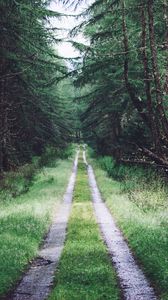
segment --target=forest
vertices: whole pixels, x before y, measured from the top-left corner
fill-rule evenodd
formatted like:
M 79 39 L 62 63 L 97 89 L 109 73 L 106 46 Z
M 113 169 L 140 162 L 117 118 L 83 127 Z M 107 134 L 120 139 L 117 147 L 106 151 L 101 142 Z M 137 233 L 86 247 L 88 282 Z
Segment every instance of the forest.
M 130 160 L 131 163 L 152 163 L 167 166 L 167 93 L 168 89 L 167 64 L 167 57 L 168 37 L 167 28 L 168 24 L 167 7 L 166 1 L 117 1 L 95 1 L 88 10 L 88 19 L 84 25 L 84 33 L 90 40 L 90 46 L 82 49 L 83 57 L 83 64 L 74 83 L 81 86 L 88 85 L 88 94 L 83 96 L 83 102 L 84 110 L 82 109 L 80 117 L 81 117 L 83 133 L 85 139 L 91 142 L 99 153 L 111 155 L 120 161 L 125 161 Z
M 1 172 L 13 169 L 26 162 L 30 162 L 33 155 L 41 155 L 44 150 L 47 146 L 53 145 L 58 148 L 65 148 L 70 140 L 72 134 L 71 129 L 73 120 L 72 116 L 73 108 L 72 103 L 65 97 L 68 93 L 70 98 L 70 89 L 71 79 L 66 79 L 67 68 L 64 62 L 54 49 L 53 44 L 57 42 L 54 32 L 56 29 L 50 27 L 50 18 L 59 17 L 59 13 L 51 11 L 46 6 L 50 3 L 46 1 L 12 1 L 1 1 L 1 40 L 0 89 L 1 93 L 0 108 L 1 119 L 0 143 L 0 164 Z M 59 83 L 60 77 L 66 77 Z
M 0 266 L 0 299 L 5 300 L 44 300 L 97 300 L 114 299 L 139 300 L 168 299 L 168 258 L 167 254 L 168 238 L 168 204 L 167 200 L 168 190 L 167 183 L 168 167 L 168 0 L 28 0 L 0 0 L 0 209 Z M 24 282 L 20 290 L 15 289 L 31 262 L 37 267 L 52 265 L 54 273 L 59 259 L 47 253 L 45 257 L 40 247 L 52 226 L 58 223 L 65 224 L 61 232 L 55 233 L 55 240 L 61 235 L 64 248 L 54 283 L 50 281 L 47 286 L 53 286 L 50 296 L 37 298 L 42 285 L 37 283 L 38 291 L 32 290 L 27 293 Z M 102 203 L 102 214 L 106 215 L 112 231 L 113 223 L 106 211 L 106 206 L 124 238 L 123 246 L 131 249 L 129 261 L 135 257 L 135 264 L 141 267 L 147 279 L 141 277 L 140 273 L 134 273 L 134 267 L 128 265 L 129 272 L 139 280 L 135 290 L 135 295 L 131 294 L 133 289 L 127 282 L 116 263 L 119 259 L 114 249 L 121 246 L 108 244 L 108 235 L 97 205 L 97 201 Z M 61 206 L 61 199 L 69 199 L 73 201 L 70 219 L 67 210 L 62 210 L 57 221 L 53 221 L 53 215 Z M 60 45 L 66 48 L 65 40 L 74 48 L 75 57 L 65 57 L 60 50 Z M 74 26 L 66 30 L 60 27 L 61 20 L 71 23 L 69 18 L 73 19 Z M 40 295 L 50 295 L 45 285 Z M 101 265 L 100 281 L 96 275 Z M 93 199 L 95 213 L 92 212 L 93 206 L 88 202 Z M 100 238 L 99 226 L 104 237 Z M 109 256 L 114 258 L 112 265 Z M 68 182 L 69 191 L 65 193 Z M 60 5 L 64 12 L 59 12 Z M 49 274 L 45 269 L 43 274 Z M 81 256 L 76 255 L 81 251 Z M 62 221 L 64 215 L 66 220 Z
M 76 140 L 76 132 L 81 132 L 82 139 L 89 144 L 100 154 L 112 155 L 116 159 L 125 163 L 156 164 L 167 169 L 168 139 L 167 94 L 168 90 L 167 58 L 168 40 L 167 28 L 168 24 L 167 5 L 166 1 L 121 1 L 95 1 L 83 13 L 85 20 L 71 31 L 71 36 L 77 35 L 80 30 L 90 42 L 88 46 L 72 40 L 73 46 L 79 50 L 82 59 L 73 61 L 75 71 L 69 72 L 65 61 L 56 51 L 53 45 L 58 43 L 57 34 L 58 28 L 52 28 L 49 21 L 53 18 L 59 18 L 60 14 L 48 9 L 49 1 L 30 1 L 28 5 L 26 1 L 1 1 L 1 89 L 1 99 L 0 104 L 1 114 L 0 163 L 1 171 L 9 170 L 20 164 L 31 160 L 32 155 L 41 155 L 47 145 L 53 145 L 59 148 L 65 148 L 69 142 Z

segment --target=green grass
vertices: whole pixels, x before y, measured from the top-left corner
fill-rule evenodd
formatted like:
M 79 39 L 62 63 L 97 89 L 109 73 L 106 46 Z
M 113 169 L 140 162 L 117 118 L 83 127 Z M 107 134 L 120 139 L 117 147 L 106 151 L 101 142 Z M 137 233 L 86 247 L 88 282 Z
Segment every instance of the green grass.
M 56 272 L 55 286 L 49 298 L 51 300 L 94 300 L 111 299 L 115 300 L 119 299 L 119 293 L 115 273 L 113 269 L 105 246 L 100 236 L 100 232 L 96 223 L 91 200 L 91 196 L 89 188 L 86 169 L 83 163 L 79 162 L 77 178 L 74 194 L 74 201 L 71 215 L 68 227 L 67 239 L 65 245 L 57 273 Z
M 161 173 L 151 168 L 145 168 L 138 166 L 130 166 L 121 164 L 117 164 L 113 158 L 108 156 L 106 156 L 97 158 L 98 165 L 107 172 L 108 176 L 112 178 L 121 182 L 121 191 L 128 194 L 130 200 L 136 204 L 141 210 L 149 212 L 149 210 L 154 211 L 166 209 L 168 206 L 168 187 L 167 182 Z
M 148 183 L 147 177 L 138 175 L 138 179 L 135 178 L 138 173 L 134 172 L 130 176 L 127 172 L 127 181 L 120 181 L 120 182 L 108 177 L 107 172 L 101 169 L 100 165 L 96 161 L 92 161 L 94 165 L 97 181 L 102 194 L 117 223 L 123 232 L 132 250 L 143 269 L 152 282 L 159 294 L 161 299 L 168 300 L 168 208 L 166 205 L 167 201 L 166 194 L 166 187 L 161 185 L 162 180 L 156 179 L 156 181 L 149 180 Z M 124 188 L 126 184 L 128 188 Z
M 35 176 L 34 181 L 28 192 L 18 197 L 12 199 L 10 198 L 0 202 L 0 297 L 10 290 L 20 277 L 28 264 L 37 253 L 38 248 L 51 223 L 52 218 L 58 207 L 66 188 L 71 170 L 72 162 L 69 160 L 64 161 L 58 160 L 54 168 L 45 167 Z
M 16 197 L 17 197 L 27 192 L 32 184 L 36 173 L 37 173 L 38 169 L 38 164 L 37 160 L 34 159 L 33 163 L 23 165 L 19 167 L 17 171 L 12 171 L 3 173 L 3 175 L 0 180 L 0 202 L 4 201 L 5 202 L 14 200 L 12 199 Z

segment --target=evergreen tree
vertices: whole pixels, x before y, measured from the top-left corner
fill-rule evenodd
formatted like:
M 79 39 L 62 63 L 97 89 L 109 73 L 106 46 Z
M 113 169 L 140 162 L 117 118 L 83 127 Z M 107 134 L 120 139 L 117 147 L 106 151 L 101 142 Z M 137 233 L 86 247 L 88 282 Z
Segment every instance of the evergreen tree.
M 90 46 L 85 47 L 80 45 L 75 44 L 83 54 L 83 64 L 79 67 L 78 77 L 75 83 L 80 86 L 90 83 L 90 92 L 87 97 L 83 97 L 86 108 L 81 117 L 83 124 L 84 134 L 89 142 L 93 143 L 98 152 L 112 154 L 118 159 L 139 157 L 144 159 L 144 156 L 158 164 L 168 165 L 167 157 L 168 155 L 168 130 L 167 126 L 168 118 L 166 109 L 167 103 L 167 78 L 166 53 L 165 48 L 167 48 L 167 6 L 166 1 L 143 1 L 138 2 L 134 0 L 106 1 L 96 0 L 88 9 L 85 13 L 86 19 L 76 30 L 77 31 L 82 29 L 86 37 L 90 39 Z
M 25 0 L 0 0 L 1 19 L 0 34 L 1 35 L 0 44 L 1 59 L 0 62 L 0 160 L 0 170 L 8 170 L 16 165 L 30 160 L 33 154 L 40 155 L 47 145 L 51 144 L 57 147 L 65 147 L 71 135 L 70 117 L 71 110 L 69 102 L 63 98 L 68 96 L 62 94 L 61 90 L 66 89 L 68 95 L 68 85 L 62 84 L 62 89 L 58 79 L 65 76 L 68 70 L 63 61 L 58 55 L 54 49 L 54 43 L 58 41 L 49 24 L 50 18 L 57 17 L 61 15 L 48 9 L 50 1 L 46 1 L 40 0 L 36 1 L 32 0 L 28 2 Z

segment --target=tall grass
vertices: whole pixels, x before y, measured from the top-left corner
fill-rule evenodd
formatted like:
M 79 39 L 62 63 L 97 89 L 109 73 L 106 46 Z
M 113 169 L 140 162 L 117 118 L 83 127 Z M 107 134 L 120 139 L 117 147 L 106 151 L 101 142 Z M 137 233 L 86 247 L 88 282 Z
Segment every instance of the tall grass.
M 150 278 L 160 297 L 159 299 L 166 300 L 168 299 L 168 220 L 168 196 L 168 188 L 165 180 L 158 174 L 154 171 L 149 169 L 148 170 L 137 167 L 119 166 L 110 159 L 105 157 L 97 160 L 92 160 L 94 167 L 98 184 L 103 197 L 114 217 L 118 225 L 121 229 L 133 252 L 147 276 Z
M 71 160 L 56 160 L 55 167 L 42 167 L 35 175 L 28 192 L 9 200 L 8 198 L 0 202 L 0 300 L 2 296 L 12 288 L 22 275 L 27 265 L 37 253 L 38 247 L 47 231 L 51 222 L 53 214 L 55 213 L 62 198 L 67 185 L 71 170 L 72 162 Z M 11 174 L 9 186 L 11 187 L 15 180 Z M 16 174 L 17 180 L 20 175 Z M 17 189 L 18 187 L 18 181 L 17 183 Z
M 156 171 L 150 168 L 145 168 L 137 166 L 128 166 L 120 164 L 121 165 L 117 164 L 113 158 L 108 156 L 98 158 L 98 163 L 101 168 L 107 172 L 108 176 L 116 180 L 120 181 L 121 185 L 121 191 L 127 193 L 129 197 L 129 199 L 133 202 L 144 211 L 162 209 L 168 207 L 168 188 L 166 180 Z
M 13 199 L 14 198 L 27 192 L 32 185 L 36 174 L 37 174 L 38 171 L 44 167 L 56 167 L 59 159 L 67 159 L 73 155 L 75 146 L 72 144 L 66 148 L 62 150 L 59 149 L 54 147 L 47 147 L 42 155 L 38 157 L 37 156 L 32 158 L 32 162 L 19 167 L 18 168 L 17 170 L 8 172 L 1 174 L 0 185 L 0 203 L 4 202 L 5 201 L 12 201 Z

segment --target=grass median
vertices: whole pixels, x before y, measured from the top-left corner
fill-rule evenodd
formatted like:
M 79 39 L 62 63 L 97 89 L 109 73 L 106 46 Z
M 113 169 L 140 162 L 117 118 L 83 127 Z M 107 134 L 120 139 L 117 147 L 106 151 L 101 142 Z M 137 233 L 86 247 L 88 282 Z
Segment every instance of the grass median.
M 72 161 L 68 160 L 57 160 L 55 167 L 45 167 L 35 176 L 34 181 L 28 192 L 20 196 L 9 201 L 0 202 L 0 298 L 3 299 L 3 295 L 11 289 L 22 275 L 27 265 L 37 253 L 38 248 L 48 230 L 52 220 L 53 215 L 56 211 L 61 201 L 67 185 L 71 173 Z
M 116 277 L 109 257 L 105 246 L 100 236 L 100 232 L 96 223 L 91 200 L 91 195 L 89 187 L 86 168 L 80 158 L 73 200 L 73 206 L 68 228 L 67 238 L 57 273 L 56 272 L 55 286 L 48 300 L 94 300 L 111 299 L 115 300 L 119 299 L 119 292 Z

